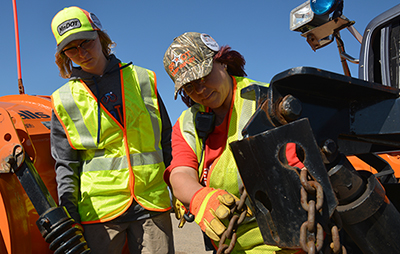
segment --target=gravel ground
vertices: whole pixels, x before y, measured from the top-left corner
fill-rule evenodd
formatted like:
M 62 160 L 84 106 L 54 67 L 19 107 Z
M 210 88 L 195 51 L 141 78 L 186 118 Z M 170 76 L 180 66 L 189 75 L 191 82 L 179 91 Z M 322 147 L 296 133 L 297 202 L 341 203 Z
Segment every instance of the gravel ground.
M 185 223 L 182 228 L 178 228 L 179 221 L 175 218 L 175 214 L 171 212 L 171 217 L 173 228 L 174 239 L 175 249 L 175 254 L 212 254 L 212 251 L 205 251 L 204 241 L 203 240 L 203 236 L 200 228 L 195 222 L 189 223 Z

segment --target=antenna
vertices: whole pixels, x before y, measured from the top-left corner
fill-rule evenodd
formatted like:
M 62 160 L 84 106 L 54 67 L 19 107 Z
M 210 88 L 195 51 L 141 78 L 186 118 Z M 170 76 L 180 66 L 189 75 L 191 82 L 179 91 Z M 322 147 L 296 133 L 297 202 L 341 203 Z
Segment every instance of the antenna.
M 20 53 L 19 35 L 18 26 L 18 20 L 17 11 L 16 0 L 12 0 L 13 4 L 14 20 L 15 33 L 16 47 L 17 64 L 18 76 L 18 82 L 19 94 L 24 94 L 24 88 L 22 80 L 21 68 Z

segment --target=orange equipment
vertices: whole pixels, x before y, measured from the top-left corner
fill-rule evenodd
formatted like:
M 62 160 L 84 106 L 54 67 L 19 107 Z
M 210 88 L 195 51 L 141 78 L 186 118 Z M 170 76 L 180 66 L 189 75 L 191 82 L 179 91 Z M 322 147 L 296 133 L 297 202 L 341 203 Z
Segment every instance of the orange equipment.
M 57 206 L 57 197 L 54 166 L 54 161 L 51 156 L 50 147 L 50 134 L 51 102 L 49 96 L 32 96 L 21 94 L 0 97 L 0 126 L 1 132 L 0 147 L 0 247 L 1 253 L 19 254 L 32 253 L 52 253 L 52 251 L 81 254 L 90 252 L 79 227 L 74 227 L 74 221 L 69 215 L 65 208 Z
M 32 96 L 23 94 L 0 97 L 0 127 L 2 135 L 0 141 L 1 170 L 11 170 L 4 167 L 4 162 L 7 162 L 11 155 L 16 144 L 20 143 L 25 152 L 34 165 L 54 200 L 57 200 L 54 166 L 54 161 L 51 156 L 50 151 L 50 129 L 51 107 L 50 97 L 46 96 Z M 17 178 L 16 174 L 4 173 L 0 175 L 0 228 L 3 242 L 0 241 L 0 246 L 4 245 L 8 253 L 50 253 L 49 246 L 42 237 L 35 223 L 38 219 L 38 214 Z

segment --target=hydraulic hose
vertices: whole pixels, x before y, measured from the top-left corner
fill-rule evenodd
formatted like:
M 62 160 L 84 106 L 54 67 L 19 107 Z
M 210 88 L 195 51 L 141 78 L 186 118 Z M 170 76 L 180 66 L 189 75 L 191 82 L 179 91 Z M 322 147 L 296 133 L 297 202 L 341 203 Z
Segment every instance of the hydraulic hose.
M 56 207 L 58 208 L 49 209 L 49 211 L 40 216 L 36 223 L 40 231 L 46 242 L 50 243 L 49 249 L 54 251 L 55 254 L 67 253 L 68 254 L 85 254 L 90 253 L 90 249 L 87 247 L 87 243 L 84 239 L 82 230 L 78 226 L 74 226 L 75 222 L 69 215 L 64 207 Z

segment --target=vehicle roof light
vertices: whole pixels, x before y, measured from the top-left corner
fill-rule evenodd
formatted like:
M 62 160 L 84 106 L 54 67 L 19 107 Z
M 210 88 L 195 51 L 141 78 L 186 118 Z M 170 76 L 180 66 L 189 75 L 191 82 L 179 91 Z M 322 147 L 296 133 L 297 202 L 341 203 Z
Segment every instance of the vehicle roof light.
M 341 1 L 342 3 L 342 0 L 311 0 L 310 2 L 311 10 L 317 15 L 323 15 L 328 14 L 335 10 L 338 6 Z
M 302 25 L 307 23 L 313 19 L 314 14 L 311 9 L 310 5 L 306 2 L 304 3 L 298 7 L 292 10 L 290 14 L 290 28 L 293 32 L 295 30 Z
M 324 23 L 328 22 L 329 16 L 327 15 L 323 15 L 321 16 L 315 15 L 310 6 L 310 1 L 308 1 L 293 9 L 290 14 L 290 29 L 293 31 L 305 32 Z

